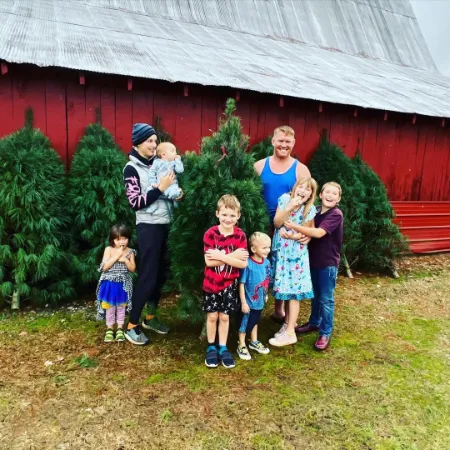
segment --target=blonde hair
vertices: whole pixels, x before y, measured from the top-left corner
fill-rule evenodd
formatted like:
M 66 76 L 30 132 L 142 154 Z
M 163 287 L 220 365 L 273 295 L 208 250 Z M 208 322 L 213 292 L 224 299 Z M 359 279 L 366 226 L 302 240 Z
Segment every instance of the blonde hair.
M 156 150 L 156 154 L 158 158 L 161 158 L 162 154 L 170 148 L 172 147 L 175 148 L 175 147 L 172 143 L 168 142 L 163 142 L 158 145 Z
M 304 206 L 304 210 L 302 215 L 303 217 L 302 223 L 305 223 L 307 217 L 316 199 L 318 189 L 318 185 L 316 181 L 312 178 L 308 177 L 303 177 L 298 179 L 292 190 L 290 194 L 291 199 L 294 198 L 295 192 L 298 186 L 303 184 L 307 184 L 310 189 L 312 190 L 310 198 Z
M 331 181 L 330 182 L 326 182 L 322 187 L 320 193 L 322 193 L 327 186 L 329 186 L 337 188 L 339 192 L 339 196 L 342 197 L 342 190 L 341 186 L 337 182 Z
M 219 200 L 217 204 L 217 211 L 219 212 L 222 207 L 228 208 L 239 213 L 240 213 L 240 203 L 237 198 L 233 195 L 232 195 L 227 194 L 222 196 Z
M 266 234 L 262 232 L 254 232 L 249 238 L 248 243 L 249 241 L 249 248 L 251 249 L 255 242 L 260 241 L 258 242 L 264 241 L 268 241 L 269 243 L 271 242 L 271 238 Z
M 274 135 L 278 133 L 279 132 L 283 133 L 287 136 L 291 136 L 295 137 L 295 131 L 290 126 L 284 125 L 283 126 L 277 127 L 274 131 Z

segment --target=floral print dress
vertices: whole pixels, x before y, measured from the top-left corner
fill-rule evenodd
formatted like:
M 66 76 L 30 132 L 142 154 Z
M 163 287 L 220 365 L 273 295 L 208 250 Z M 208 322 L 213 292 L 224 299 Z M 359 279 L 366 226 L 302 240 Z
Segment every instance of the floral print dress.
M 307 245 L 304 245 L 295 240 L 282 238 L 279 234 L 281 229 L 276 229 L 274 236 L 272 247 L 273 289 L 273 294 L 276 300 L 300 300 L 313 298 L 313 291 L 310 272 L 309 259 Z M 301 206 L 298 210 L 291 213 L 290 220 L 296 224 L 300 225 L 314 219 L 316 212 L 316 208 L 312 206 L 304 222 L 303 217 L 304 206 Z M 281 210 L 285 209 L 290 200 L 290 194 L 283 194 L 278 201 L 278 205 Z

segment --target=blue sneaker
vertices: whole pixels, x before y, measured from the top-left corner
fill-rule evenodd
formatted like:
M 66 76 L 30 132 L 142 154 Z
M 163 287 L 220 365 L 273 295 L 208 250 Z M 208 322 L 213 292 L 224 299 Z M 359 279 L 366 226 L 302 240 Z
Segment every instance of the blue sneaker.
M 141 330 L 139 325 L 131 329 L 125 331 L 125 338 L 130 342 L 136 345 L 146 345 L 150 342 L 149 340 Z
M 228 350 L 223 350 L 219 355 L 220 358 L 222 362 L 222 365 L 226 368 L 234 368 L 235 366 L 235 362 L 231 354 Z
M 218 367 L 219 362 L 217 349 L 216 348 L 211 346 L 210 348 L 209 346 L 206 353 L 205 364 L 208 368 L 214 368 Z

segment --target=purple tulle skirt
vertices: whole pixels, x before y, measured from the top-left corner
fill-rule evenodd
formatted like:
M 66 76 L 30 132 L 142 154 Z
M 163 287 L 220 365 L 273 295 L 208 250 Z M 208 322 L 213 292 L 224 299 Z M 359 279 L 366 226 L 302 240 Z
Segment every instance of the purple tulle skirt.
M 124 289 L 122 282 L 116 282 L 108 280 L 103 280 L 100 285 L 98 296 L 98 300 L 101 302 L 105 302 L 111 306 L 122 306 L 127 304 L 127 294 Z

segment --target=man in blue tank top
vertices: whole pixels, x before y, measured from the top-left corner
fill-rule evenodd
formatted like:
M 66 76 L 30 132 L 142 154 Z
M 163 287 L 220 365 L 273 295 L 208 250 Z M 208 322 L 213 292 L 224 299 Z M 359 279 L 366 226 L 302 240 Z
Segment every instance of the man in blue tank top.
M 278 204 L 278 198 L 285 193 L 290 192 L 297 180 L 302 177 L 311 177 L 310 173 L 307 167 L 291 156 L 291 153 L 295 144 L 295 134 L 293 129 L 288 126 L 282 126 L 275 129 L 272 141 L 274 149 L 273 155 L 267 158 L 257 161 L 254 166 L 256 171 L 260 176 L 263 184 L 263 195 L 266 202 L 271 220 L 272 222 L 275 215 Z
M 272 140 L 272 144 L 274 148 L 273 155 L 258 161 L 254 165 L 255 170 L 261 178 L 263 185 L 263 194 L 272 224 L 278 204 L 278 198 L 282 195 L 291 191 L 296 182 L 299 178 L 311 176 L 309 169 L 290 155 L 295 144 L 295 132 L 290 126 L 282 126 L 275 129 Z M 275 301 L 275 311 L 271 318 L 278 321 L 284 321 L 284 305 L 283 301 Z M 305 243 L 309 242 L 310 238 L 305 237 L 301 242 Z

